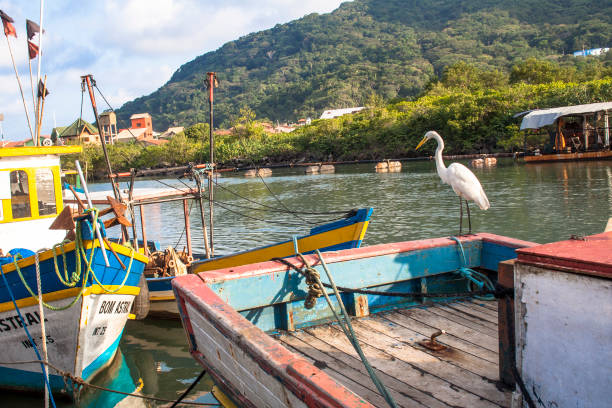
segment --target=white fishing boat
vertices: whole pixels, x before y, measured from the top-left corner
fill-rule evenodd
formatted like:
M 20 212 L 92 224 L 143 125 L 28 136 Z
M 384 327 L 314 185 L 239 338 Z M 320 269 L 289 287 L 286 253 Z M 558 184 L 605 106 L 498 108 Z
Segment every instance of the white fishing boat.
M 139 282 L 148 258 L 126 246 L 96 239 L 98 234 L 103 238 L 105 232 L 94 208 L 89 209 L 77 219 L 75 237 L 72 241 L 63 241 L 66 230 L 48 229 L 64 208 L 61 190 L 59 154 L 80 152 L 80 146 L 53 146 L 45 147 L 0 148 L 0 247 L 5 256 L 1 257 L 0 298 L 0 387 L 12 389 L 41 391 L 45 389 L 43 366 L 48 366 L 48 387 L 54 393 L 63 393 L 72 396 L 79 390 L 69 378 L 73 376 L 88 381 L 112 362 L 135 297 L 139 292 Z M 41 364 L 39 360 L 47 360 L 48 364 Z M 92 225 L 101 226 L 97 231 Z

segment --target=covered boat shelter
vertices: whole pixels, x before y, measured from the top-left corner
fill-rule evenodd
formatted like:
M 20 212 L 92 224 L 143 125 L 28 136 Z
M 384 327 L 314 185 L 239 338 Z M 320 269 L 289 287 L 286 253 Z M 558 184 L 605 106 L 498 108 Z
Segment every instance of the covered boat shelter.
M 606 150 L 610 148 L 609 113 L 612 109 L 612 102 L 597 103 L 533 110 L 526 114 L 523 118 L 520 128 L 522 130 L 547 128 L 548 133 L 551 137 L 550 146 L 555 153 L 568 153 L 581 151 Z M 525 132 L 525 147 L 527 143 L 527 132 Z

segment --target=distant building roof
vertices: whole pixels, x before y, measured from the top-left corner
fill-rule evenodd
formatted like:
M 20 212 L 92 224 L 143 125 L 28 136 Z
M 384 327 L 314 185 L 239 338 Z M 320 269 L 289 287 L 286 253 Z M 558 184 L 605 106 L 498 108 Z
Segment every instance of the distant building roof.
M 132 128 L 128 129 L 121 129 L 118 133 L 116 139 L 118 141 L 124 142 L 128 142 L 132 140 L 140 140 L 143 136 L 146 131 L 146 128 Z
M 612 102 L 604 102 L 600 103 L 596 103 L 553 108 L 547 109 L 542 109 L 534 110 L 524 116 L 519 130 L 528 129 L 538 129 L 544 126 L 551 125 L 559 118 L 565 116 L 592 113 L 609 110 L 612 110 Z
M 52 130 L 51 136 L 56 138 L 59 137 L 76 137 L 81 135 L 85 131 L 93 135 L 99 132 L 97 128 L 93 125 L 81 119 L 76 119 L 71 125 L 64 127 L 57 127 Z
M 29 138 L 21 141 L 0 141 L 0 148 L 5 147 L 20 147 L 28 145 L 32 145 L 32 140 L 33 139 Z
M 346 114 L 349 114 L 361 111 L 362 110 L 366 108 L 364 107 L 353 107 L 351 108 L 344 108 L 340 109 L 328 110 L 324 111 L 320 118 L 321 119 L 329 119 L 342 116 Z
M 139 114 L 134 114 L 130 116 L 130 121 L 131 119 L 146 118 L 151 118 L 150 114 L 146 113 L 137 113 Z
M 163 139 L 168 138 L 170 138 L 184 131 L 184 127 L 169 127 L 166 131 L 159 135 L 159 138 Z

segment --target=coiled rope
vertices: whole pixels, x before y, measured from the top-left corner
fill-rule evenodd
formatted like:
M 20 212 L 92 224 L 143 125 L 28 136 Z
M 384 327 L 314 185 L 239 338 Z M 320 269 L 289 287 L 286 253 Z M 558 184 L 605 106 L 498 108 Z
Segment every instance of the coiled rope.
M 87 283 L 90 275 L 105 293 L 115 293 L 122 289 L 125 285 L 129 276 L 135 252 L 131 247 L 130 261 L 123 280 L 121 284 L 115 289 L 110 289 L 101 283 L 92 267 L 96 247 L 93 243 L 88 258 L 86 248 L 82 238 L 82 224 L 84 220 L 80 220 L 77 224 L 76 228 L 75 249 L 75 271 L 70 274 L 70 279 L 67 267 L 65 245 L 67 241 L 54 245 L 52 249 L 54 262 L 54 269 L 60 281 L 67 287 L 75 287 L 80 281 L 81 287 L 79 293 L 75 296 L 71 302 L 63 306 L 55 306 L 40 300 L 29 285 L 26 280 L 21 269 L 18 264 L 18 260 L 22 259 L 21 255 L 14 256 L 13 263 L 18 274 L 24 286 L 30 295 L 38 302 L 47 308 L 54 311 L 60 311 L 65 310 L 73 306 L 82 296 L 87 287 Z M 91 214 L 93 234 L 99 229 L 98 222 L 98 208 L 92 208 L 85 211 L 85 214 Z M 63 263 L 63 277 L 59 270 L 56 250 L 60 246 Z M 85 274 L 82 273 L 82 262 L 85 262 Z M 38 261 L 36 255 L 36 267 L 38 268 Z M 38 284 L 40 289 L 40 281 Z

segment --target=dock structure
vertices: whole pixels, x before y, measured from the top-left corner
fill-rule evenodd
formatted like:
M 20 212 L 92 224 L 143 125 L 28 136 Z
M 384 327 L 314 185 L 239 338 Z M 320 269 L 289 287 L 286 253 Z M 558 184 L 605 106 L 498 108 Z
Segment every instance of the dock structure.
M 533 110 L 520 113 L 514 117 L 524 115 L 521 123 L 520 130 L 525 131 L 524 137 L 525 163 L 555 161 L 612 159 L 610 135 L 609 113 L 612 109 L 612 102 L 601 102 L 597 103 Z M 532 154 L 527 154 L 530 145 L 534 149 Z

